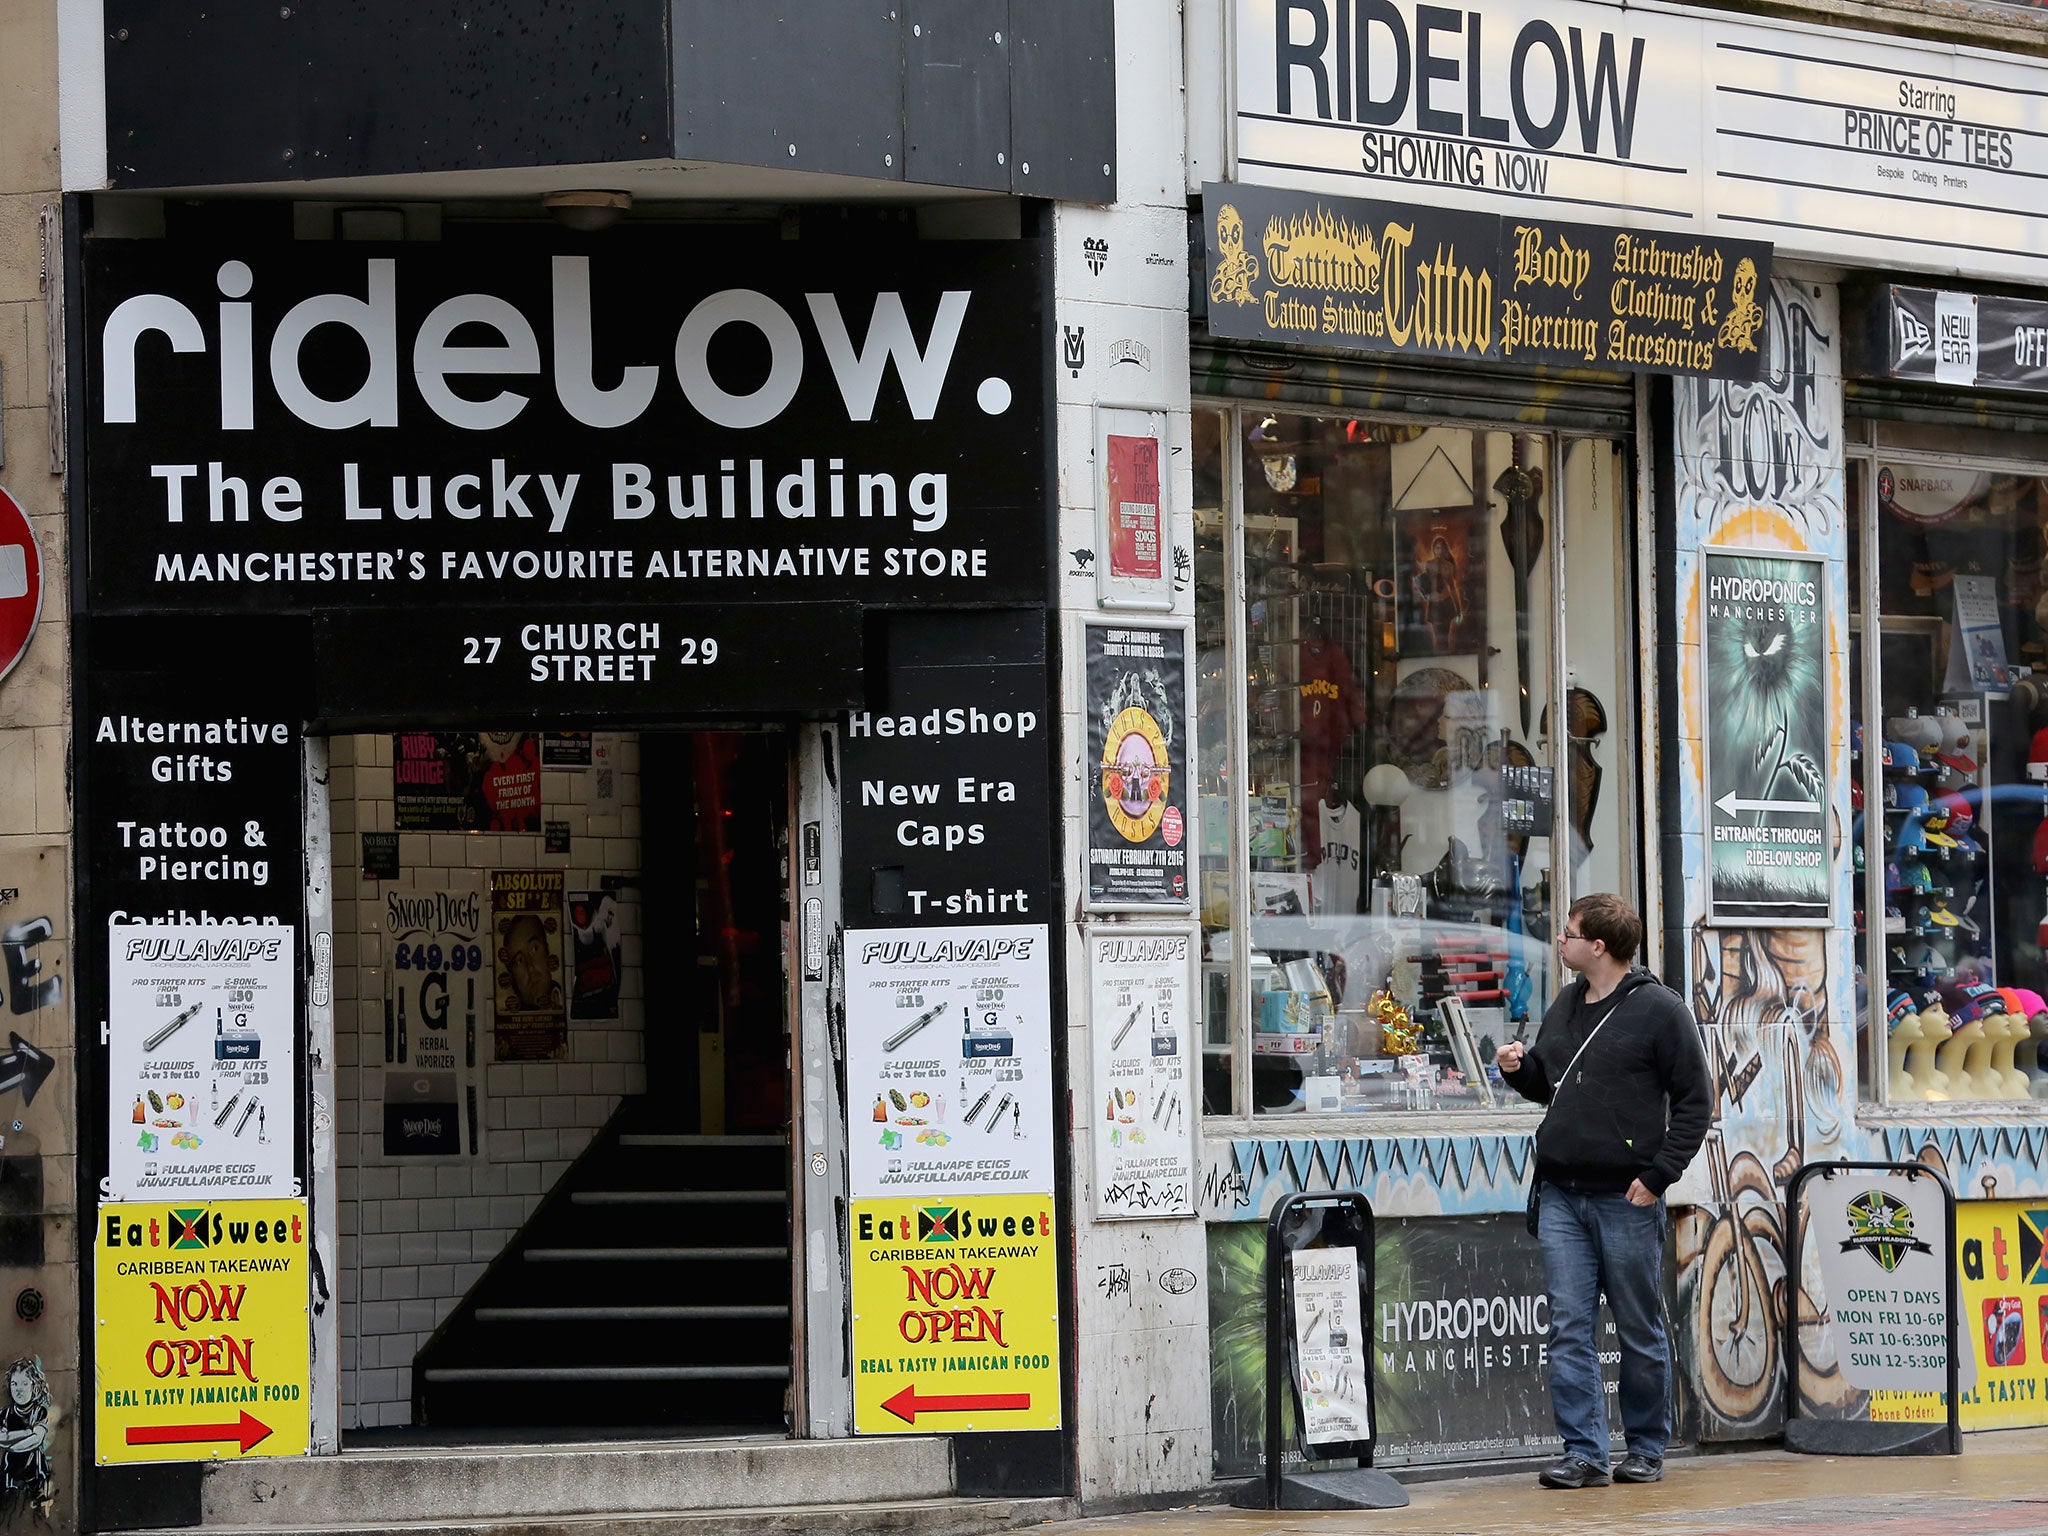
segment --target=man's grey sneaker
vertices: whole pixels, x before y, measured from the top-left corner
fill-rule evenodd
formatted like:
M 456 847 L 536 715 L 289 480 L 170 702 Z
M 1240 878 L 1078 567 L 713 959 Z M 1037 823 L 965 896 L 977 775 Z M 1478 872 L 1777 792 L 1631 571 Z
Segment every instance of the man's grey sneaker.
M 1664 1474 L 1664 1468 L 1661 1459 L 1654 1460 L 1641 1454 L 1629 1453 L 1613 1473 L 1614 1481 L 1630 1483 L 1649 1483 L 1661 1480 Z
M 1610 1480 L 1608 1472 L 1577 1456 L 1567 1456 L 1539 1473 L 1539 1483 L 1544 1487 L 1556 1489 L 1581 1489 L 1607 1486 Z

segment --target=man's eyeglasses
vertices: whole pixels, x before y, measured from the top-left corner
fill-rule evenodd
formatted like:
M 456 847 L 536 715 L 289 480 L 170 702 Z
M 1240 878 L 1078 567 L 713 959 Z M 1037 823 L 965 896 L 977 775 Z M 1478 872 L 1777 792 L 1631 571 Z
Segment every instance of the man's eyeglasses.
M 1586 936 L 1582 933 L 1577 933 L 1566 930 L 1559 935 L 1558 942 L 1559 947 L 1573 941 L 1586 941 Z

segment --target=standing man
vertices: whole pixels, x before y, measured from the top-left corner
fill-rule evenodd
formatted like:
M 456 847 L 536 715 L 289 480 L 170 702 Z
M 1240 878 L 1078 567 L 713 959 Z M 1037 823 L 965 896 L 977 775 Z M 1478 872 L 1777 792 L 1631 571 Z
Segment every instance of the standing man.
M 1610 1441 L 1596 1336 L 1600 1295 L 1605 1294 L 1620 1342 L 1620 1408 L 1627 1454 L 1612 1476 L 1627 1483 L 1659 1481 L 1670 1430 L 1670 1356 L 1661 1308 L 1665 1191 L 1697 1153 L 1712 1117 L 1712 1088 L 1695 1022 L 1680 997 L 1633 963 L 1643 935 L 1642 919 L 1622 897 L 1604 892 L 1574 901 L 1558 943 L 1564 964 L 1579 975 L 1552 1004 L 1533 1048 L 1513 1040 L 1496 1053 L 1504 1080 L 1527 1099 L 1562 1109 L 1546 1115 L 1535 1137 L 1538 1226 L 1550 1306 L 1549 1388 L 1565 1456 L 1538 1476 L 1546 1488 L 1607 1486 Z

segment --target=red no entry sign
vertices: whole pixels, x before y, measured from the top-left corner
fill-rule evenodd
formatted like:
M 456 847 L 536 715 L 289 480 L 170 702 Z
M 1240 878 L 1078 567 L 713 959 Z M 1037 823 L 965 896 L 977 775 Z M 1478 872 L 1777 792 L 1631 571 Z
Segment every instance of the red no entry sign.
M 28 649 L 36 630 L 42 597 L 42 571 L 39 553 L 26 515 L 10 495 L 0 489 L 0 679 L 4 679 Z

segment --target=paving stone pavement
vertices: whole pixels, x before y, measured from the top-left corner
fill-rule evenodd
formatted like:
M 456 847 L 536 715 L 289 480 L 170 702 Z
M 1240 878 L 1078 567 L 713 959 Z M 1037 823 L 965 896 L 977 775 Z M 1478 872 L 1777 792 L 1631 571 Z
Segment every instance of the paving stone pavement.
M 1411 1507 L 1399 1510 L 1348 1512 L 1273 1512 L 1201 1507 L 1088 1519 L 1036 1528 L 1048 1536 L 1085 1536 L 1097 1532 L 1134 1536 L 1324 1536 L 1354 1532 L 1409 1536 L 1764 1536 L 1789 1530 L 1814 1536 L 2048 1536 L 2048 1428 L 1966 1434 L 1962 1457 L 1899 1458 L 1809 1457 L 1774 1449 L 1674 1458 L 1659 1484 L 1563 1492 L 1540 1489 L 1529 1472 L 1410 1484 Z

